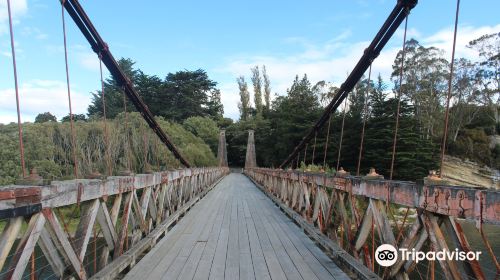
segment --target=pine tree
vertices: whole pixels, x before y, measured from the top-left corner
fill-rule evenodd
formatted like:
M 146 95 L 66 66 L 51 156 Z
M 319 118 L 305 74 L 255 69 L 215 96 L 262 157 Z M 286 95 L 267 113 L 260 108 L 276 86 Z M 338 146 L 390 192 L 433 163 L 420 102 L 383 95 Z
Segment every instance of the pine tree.
M 264 87 L 264 93 L 265 107 L 267 114 L 270 110 L 270 97 L 271 93 L 270 80 L 268 75 L 267 74 L 266 68 L 264 64 L 262 67 L 262 72 Z
M 256 113 L 258 116 L 262 116 L 263 107 L 262 100 L 262 81 L 260 75 L 259 68 L 260 67 L 256 66 L 253 68 L 251 68 L 252 76 L 251 80 L 252 80 L 253 87 L 254 91 L 254 101 L 255 105 Z
M 250 98 L 248 90 L 248 86 L 245 80 L 244 76 L 238 76 L 237 81 L 239 89 L 240 98 L 240 102 L 238 105 L 240 112 L 240 119 L 243 120 L 247 120 L 249 116 L 250 110 L 250 106 L 249 101 L 250 103 Z

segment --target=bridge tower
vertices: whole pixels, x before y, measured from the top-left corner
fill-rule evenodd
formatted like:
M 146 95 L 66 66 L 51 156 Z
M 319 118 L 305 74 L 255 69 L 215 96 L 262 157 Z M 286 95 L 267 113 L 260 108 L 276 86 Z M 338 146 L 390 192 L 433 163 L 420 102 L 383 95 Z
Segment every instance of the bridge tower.
M 248 168 L 252 168 L 257 167 L 256 160 L 255 144 L 254 137 L 254 131 L 249 129 L 248 134 L 248 138 L 246 154 L 245 163 L 245 169 Z
M 218 166 L 221 167 L 228 167 L 227 154 L 227 147 L 225 135 L 225 130 L 221 130 L 220 133 L 219 137 L 218 150 L 217 158 L 218 160 Z

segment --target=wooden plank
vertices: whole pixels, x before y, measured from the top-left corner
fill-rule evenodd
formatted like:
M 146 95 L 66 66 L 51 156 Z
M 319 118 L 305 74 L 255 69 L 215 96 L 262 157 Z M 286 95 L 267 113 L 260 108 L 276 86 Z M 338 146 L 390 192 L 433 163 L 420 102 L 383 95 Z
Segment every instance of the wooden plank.
M 95 221 L 100 205 L 99 200 L 97 199 L 92 201 L 86 202 L 82 205 L 82 208 L 80 217 L 80 221 L 77 227 L 74 244 L 76 253 L 77 253 L 80 260 L 84 259 L 90 237 L 91 237 Z
M 206 200 L 204 205 L 201 204 L 196 207 L 200 207 L 200 212 L 195 216 L 195 220 L 194 224 L 197 226 L 193 230 L 193 231 L 186 235 L 187 239 L 182 246 L 178 254 L 168 269 L 163 275 L 163 279 L 176 279 L 181 272 L 183 268 L 187 263 L 192 252 L 196 246 L 197 242 L 199 238 L 205 231 L 210 230 L 213 225 L 213 221 L 217 213 L 218 207 L 221 205 L 216 203 L 217 199 L 211 198 L 210 200 Z M 199 257 L 193 256 L 195 257 L 191 260 L 198 259 L 199 261 Z M 192 213 L 188 214 L 194 216 Z M 199 252 L 201 257 L 201 252 Z M 198 252 L 194 253 L 197 254 Z
M 206 245 L 206 242 L 203 242 L 197 241 L 191 253 L 177 279 L 185 280 L 189 280 L 193 279 L 196 269 L 201 258 L 201 257 Z M 171 279 L 173 278 L 164 277 L 164 279 Z
M 62 277 L 66 266 L 65 263 L 59 254 L 55 245 L 51 240 L 50 235 L 45 227 L 44 227 L 41 232 L 39 241 L 39 245 L 43 253 L 50 265 L 54 274 L 58 277 Z
M 112 221 L 110 216 L 105 202 L 101 202 L 99 209 L 98 208 L 97 220 L 100 226 L 102 232 L 107 244 L 107 249 L 108 247 L 111 251 L 114 247 L 114 244 L 117 242 L 118 238 Z
M 164 214 L 167 208 L 166 207 L 165 202 L 167 191 L 168 184 L 166 183 L 162 183 L 160 187 L 160 190 L 158 196 L 158 209 L 156 218 L 156 222 L 159 223 L 164 219 Z
M 122 195 L 121 193 L 117 195 L 116 195 L 114 199 L 110 214 L 110 218 L 112 223 L 112 228 L 116 235 L 116 225 L 122 200 Z M 108 261 L 111 249 L 107 246 L 104 246 L 101 253 L 100 259 L 98 265 L 98 270 L 102 269 L 104 267 L 108 264 Z M 106 203 L 103 204 L 103 209 L 107 209 Z M 115 241 L 115 245 L 118 239 L 118 235 L 116 240 Z M 114 244 L 112 247 L 114 248 Z
M 132 203 L 134 216 L 136 220 L 136 221 L 143 233 L 148 233 L 148 229 L 146 225 L 145 218 L 145 214 L 142 210 L 142 207 L 138 199 L 136 191 L 135 190 L 131 192 L 132 194 Z
M 301 275 L 293 262 L 283 246 L 283 245 L 269 223 L 266 217 L 270 211 L 269 205 L 260 204 L 261 207 L 256 207 L 259 209 L 261 222 L 262 222 L 267 233 L 272 246 L 277 256 L 282 268 L 286 275 L 287 279 L 302 279 Z
M 316 246 L 311 239 L 306 236 L 300 228 L 296 225 L 278 209 L 275 208 L 274 212 L 280 212 L 273 216 L 279 220 L 278 224 L 285 235 L 286 233 L 296 248 L 317 276 L 321 279 L 348 279 L 345 273 L 339 269 L 337 265 Z
M 215 191 L 221 193 L 219 200 L 221 207 L 220 207 L 215 220 L 214 225 L 210 233 L 199 263 L 197 267 L 196 272 L 193 278 L 194 280 L 208 279 L 210 272 L 217 245 L 223 222 L 225 214 L 229 211 L 228 208 L 230 205 L 227 198 L 226 192 L 224 192 L 225 185 L 222 181 Z
M 78 277 L 81 279 L 85 279 L 87 278 L 85 270 L 82 265 L 82 261 L 76 253 L 71 245 L 58 220 L 56 216 L 51 209 L 43 209 L 42 212 L 44 216 L 48 222 L 49 227 L 47 227 L 56 246 L 62 249 L 62 253 L 65 258 L 70 262 L 71 266 L 70 266 Z
M 255 227 L 262 250 L 265 259 L 268 267 L 269 273 L 272 279 L 287 279 L 286 275 L 283 268 L 281 266 L 275 251 L 272 246 L 266 231 L 263 224 L 259 217 L 260 213 L 256 210 L 256 201 L 255 197 L 253 201 L 249 201 L 249 205 L 251 205 L 250 210 L 252 217 L 253 223 Z
M 122 254 L 125 241 L 127 234 L 129 221 L 131 214 L 130 216 L 132 201 L 132 192 L 130 192 L 125 195 L 125 201 L 122 215 L 121 220 L 121 227 L 118 232 L 118 239 L 116 244 L 115 245 L 114 254 L 114 258 L 116 258 Z
M 237 196 L 234 190 L 234 187 L 232 187 L 231 196 L 231 212 L 229 230 L 229 236 L 228 240 L 226 261 L 224 277 L 228 279 L 235 279 L 239 278 L 239 248 L 238 241 L 239 243 L 238 234 L 238 226 L 239 226 L 237 213 L 238 209 L 237 202 Z
M 448 233 L 456 247 L 466 252 L 472 251 L 460 223 L 453 217 L 448 216 L 444 218 L 444 223 Z M 478 260 L 470 260 L 466 262 L 462 262 L 464 272 L 461 277 L 465 279 L 470 278 L 485 279 L 485 277 Z
M 238 217 L 239 225 L 238 229 L 239 253 L 240 253 L 239 260 L 239 279 L 255 279 L 255 276 L 252 262 L 248 232 L 245 215 L 244 208 L 244 195 L 240 190 L 238 193 Z
M 250 217 L 246 218 L 246 222 L 248 231 L 250 247 L 253 266 L 254 273 L 256 279 L 271 279 L 271 278 L 266 262 L 261 246 L 256 229 L 253 219 Z
M 10 266 L 6 279 L 21 279 L 32 254 L 35 248 L 37 242 L 41 233 L 43 227 L 45 223 L 45 217 L 40 213 L 36 213 L 31 217 L 29 222 L 28 227 L 21 240 L 20 240 L 15 253 L 11 259 Z
M 148 207 L 150 215 L 150 219 L 152 222 L 153 218 L 155 220 L 157 224 L 159 224 L 161 220 L 159 218 L 157 204 L 157 197 L 160 192 L 159 186 L 158 188 L 154 193 L 153 190 L 150 194 L 150 202 L 148 203 Z
M 228 202 L 228 207 L 226 207 L 226 213 L 225 211 L 223 222 L 220 231 L 214 256 L 212 265 L 210 270 L 209 279 L 224 279 L 227 249 L 229 236 L 230 218 L 231 213 L 232 209 L 232 203 Z
M 8 220 L 8 221 L 0 237 L 0 271 L 2 270 L 9 253 L 12 248 L 21 228 L 22 223 L 24 218 L 22 217 L 16 217 Z
M 138 265 L 134 266 L 131 271 L 127 274 L 125 278 L 129 279 L 148 278 L 148 276 L 159 263 L 162 259 L 161 251 L 165 252 L 172 248 L 177 242 L 179 238 L 182 234 L 182 224 L 189 221 L 182 219 L 180 223 L 173 227 L 169 234 L 168 238 L 162 239 L 141 261 Z M 178 210 L 187 210 L 187 204 L 186 206 Z M 172 215 L 166 222 L 172 219 L 174 215 Z
M 298 230 L 297 226 L 288 228 L 288 224 L 294 226 L 292 221 L 281 221 L 283 220 L 277 222 L 277 225 L 285 235 L 287 235 L 293 245 L 299 253 L 310 268 L 316 275 L 320 279 L 332 279 L 333 277 L 332 275 L 323 265 L 312 253 L 302 240 L 297 237 L 293 232 Z M 315 245 L 311 241 L 311 243 L 307 245 Z
M 366 242 L 367 239 L 371 231 L 371 227 L 373 222 L 373 213 L 371 209 L 371 204 L 369 204 L 366 210 L 362 220 L 361 225 L 357 232 L 357 235 L 355 239 L 355 245 L 354 247 L 356 251 L 359 251 Z
M 434 246 L 434 251 L 441 251 L 439 250 L 449 251 L 449 249 L 444 236 L 442 232 L 438 223 L 438 218 L 434 215 L 428 212 L 424 221 L 424 224 L 427 228 L 429 232 L 429 237 Z M 441 266 L 442 270 L 446 277 L 446 279 L 460 279 L 462 278 L 456 265 L 455 261 L 451 260 L 442 260 L 438 259 Z
M 145 219 L 147 215 L 148 208 L 150 201 L 153 186 L 143 189 L 143 192 L 141 196 L 140 203 L 141 211 L 143 219 Z
M 319 279 L 313 271 L 309 266 L 307 262 L 298 251 L 297 249 L 288 237 L 286 233 L 282 231 L 272 214 L 270 216 L 269 214 L 264 217 L 268 222 L 270 227 L 281 242 L 283 247 L 303 279 Z
M 220 177 L 224 175 L 225 170 L 220 168 L 193 168 L 181 170 L 159 172 L 151 174 L 137 174 L 133 176 L 109 176 L 106 180 L 90 179 L 81 179 L 61 181 L 52 181 L 50 186 L 43 186 L 41 201 L 43 208 L 53 208 L 75 204 L 79 201 L 82 202 L 101 198 L 104 196 L 109 196 L 133 190 L 142 189 L 161 184 L 163 178 L 168 178 L 169 181 L 174 181 L 182 177 L 189 178 L 190 176 L 202 173 L 209 173 L 214 177 Z M 81 193 L 81 186 L 86 190 Z M 26 186 L 17 186 L 19 188 Z

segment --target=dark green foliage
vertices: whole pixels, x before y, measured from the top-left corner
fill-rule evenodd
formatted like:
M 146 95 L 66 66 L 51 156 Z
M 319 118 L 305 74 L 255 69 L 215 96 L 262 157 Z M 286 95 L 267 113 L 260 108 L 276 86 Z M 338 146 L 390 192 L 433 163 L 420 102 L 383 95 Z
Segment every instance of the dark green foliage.
M 134 69 L 134 63 L 131 59 L 121 59 L 117 62 L 127 75 L 153 115 L 163 117 L 170 120 L 181 122 L 186 119 L 193 116 L 209 116 L 215 119 L 222 117 L 223 112 L 223 108 L 220 97 L 220 92 L 216 87 L 217 83 L 209 79 L 208 75 L 204 70 L 200 69 L 193 71 L 186 70 L 168 74 L 164 80 L 154 75 L 147 75 L 138 69 Z M 104 88 L 107 118 L 114 118 L 120 113 L 124 111 L 124 93 L 117 85 L 116 81 L 111 77 L 104 82 Z M 102 93 L 100 89 L 97 92 L 92 94 L 92 101 L 88 108 L 88 115 L 99 117 L 103 115 Z M 136 111 L 127 97 L 126 102 L 128 111 Z
M 106 110 L 106 114 L 107 118 L 115 118 L 119 113 L 124 111 L 124 100 L 127 103 L 127 111 L 134 111 L 135 109 L 128 99 L 124 99 L 124 93 L 115 80 L 111 76 L 104 81 L 104 87 Z M 99 90 L 92 94 L 92 100 L 87 110 L 89 116 L 103 117 L 103 111 L 102 92 L 100 88 Z M 133 68 L 135 63 L 130 59 L 121 58 L 117 61 L 120 68 L 132 82 L 136 86 L 135 82 L 136 82 L 139 72 Z
M 87 121 L 87 119 L 85 115 L 83 114 L 73 114 L 73 121 Z M 70 122 L 70 116 L 68 113 L 68 115 L 63 117 L 61 120 L 61 122 Z
M 492 152 L 489 146 L 490 139 L 483 129 L 473 128 L 475 129 L 465 129 L 460 131 L 456 141 L 451 143 L 448 150 L 450 154 L 454 155 L 458 155 L 462 158 L 464 158 L 480 163 L 486 164 L 492 167 L 492 160 L 494 161 L 492 156 Z
M 196 136 L 202 139 L 210 148 L 215 155 L 218 150 L 218 144 L 219 128 L 217 127 L 217 123 L 213 120 L 207 117 L 190 117 L 184 121 L 183 126 L 186 130 L 192 133 Z
M 181 71 L 168 74 L 164 83 L 164 91 L 159 100 L 157 106 L 162 106 L 161 110 L 155 114 L 172 120 L 181 121 L 193 116 L 203 116 L 207 115 L 207 106 L 210 101 L 209 94 L 216 89 L 216 82 L 209 79 L 207 73 L 203 70 L 199 69 L 195 71 Z M 220 116 L 220 109 L 215 108 L 214 117 Z M 219 99 L 220 105 L 220 95 L 215 94 Z M 216 104 L 218 100 L 213 100 Z
M 57 118 L 49 112 L 44 112 L 46 113 L 41 113 L 37 115 L 35 119 L 35 123 L 52 122 L 57 122 Z

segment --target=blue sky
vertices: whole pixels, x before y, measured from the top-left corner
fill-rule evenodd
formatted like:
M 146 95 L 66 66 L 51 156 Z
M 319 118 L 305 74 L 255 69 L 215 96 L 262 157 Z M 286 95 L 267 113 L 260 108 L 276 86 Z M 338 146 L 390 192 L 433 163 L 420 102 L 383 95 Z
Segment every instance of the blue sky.
M 226 116 L 238 119 L 237 103 L 239 98 L 235 78 L 244 74 L 249 81 L 250 67 L 265 64 L 270 77 L 273 93 L 283 94 L 296 75 L 308 74 L 312 83 L 323 80 L 339 85 L 357 61 L 395 4 L 396 0 L 320 1 L 260 1 L 121 1 L 113 0 L 101 1 L 81 0 L 80 2 L 116 58 L 127 57 L 136 61 L 136 66 L 146 73 L 164 77 L 167 73 L 185 69 L 192 70 L 205 69 L 211 78 L 219 83 Z M 50 111 L 60 118 L 68 113 L 66 97 L 60 2 L 56 0 L 11 0 L 14 13 L 14 27 L 18 65 L 22 117 L 23 121 L 33 121 L 37 113 Z M 450 56 L 455 0 L 421 1 L 409 17 L 409 34 L 426 46 L 433 45 L 443 49 L 446 59 Z M 99 88 L 98 60 L 67 14 L 68 37 L 71 83 L 75 113 L 85 113 L 92 92 Z M 462 0 L 457 48 L 457 55 L 474 59 L 474 53 L 464 47 L 469 41 L 487 33 L 500 32 L 500 0 Z M 4 123 L 16 120 L 12 68 L 6 6 L 6 0 L 0 0 L 0 122 Z M 402 30 L 400 29 L 374 64 L 373 71 L 388 80 L 393 60 L 402 43 Z

